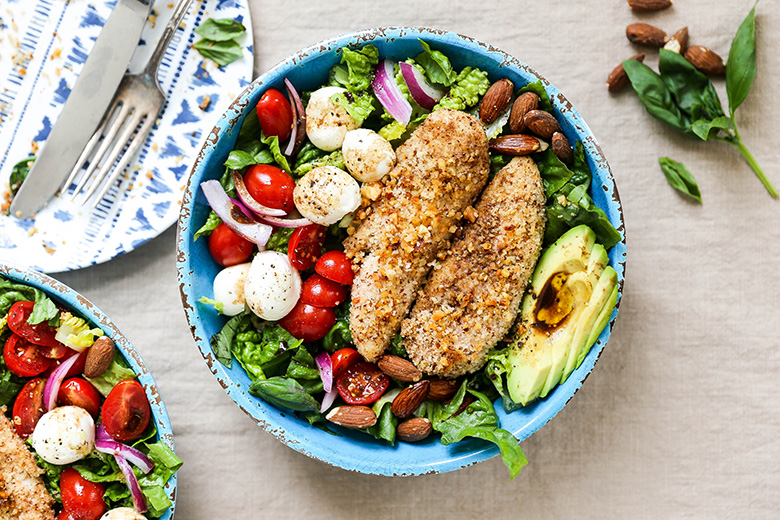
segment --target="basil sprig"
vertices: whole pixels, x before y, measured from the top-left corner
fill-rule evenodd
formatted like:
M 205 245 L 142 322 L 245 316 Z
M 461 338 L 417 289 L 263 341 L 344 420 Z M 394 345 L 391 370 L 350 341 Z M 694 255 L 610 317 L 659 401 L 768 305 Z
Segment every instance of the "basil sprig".
M 231 19 L 215 19 L 209 18 L 194 31 L 202 38 L 192 46 L 204 57 L 211 59 L 221 66 L 225 66 L 243 57 L 243 50 L 237 40 L 245 34 L 246 29 L 241 22 Z

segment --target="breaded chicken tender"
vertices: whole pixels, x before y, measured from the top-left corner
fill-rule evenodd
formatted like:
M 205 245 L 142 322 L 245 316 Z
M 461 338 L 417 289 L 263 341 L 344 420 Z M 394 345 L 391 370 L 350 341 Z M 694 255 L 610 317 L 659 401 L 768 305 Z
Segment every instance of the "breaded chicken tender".
M 0 520 L 54 520 L 53 500 L 40 477 L 43 471 L 35 462 L 33 455 L 26 446 L 23 440 L 18 436 L 12 423 L 6 416 L 4 407 L 0 407 Z
M 546 223 L 545 196 L 538 168 L 530 157 L 516 157 L 498 173 L 485 190 L 476 206 L 476 221 L 466 225 L 461 238 L 455 241 L 443 262 L 431 272 L 423 293 L 417 300 L 409 318 L 404 321 L 402 328 L 403 343 L 411 360 L 423 372 L 450 378 L 477 371 L 485 364 L 487 354 L 509 330 L 518 313 L 521 300 L 540 253 Z
M 374 361 L 383 354 L 396 334 L 430 268 L 438 253 L 447 248 L 464 209 L 474 201 L 487 181 L 489 169 L 488 142 L 481 123 L 474 117 L 462 112 L 443 109 L 433 112 L 396 151 L 398 162 L 389 175 L 380 198 L 369 208 L 370 212 L 354 234 L 344 241 L 345 251 L 358 269 L 352 288 L 351 298 L 350 329 L 357 349 L 368 361 Z

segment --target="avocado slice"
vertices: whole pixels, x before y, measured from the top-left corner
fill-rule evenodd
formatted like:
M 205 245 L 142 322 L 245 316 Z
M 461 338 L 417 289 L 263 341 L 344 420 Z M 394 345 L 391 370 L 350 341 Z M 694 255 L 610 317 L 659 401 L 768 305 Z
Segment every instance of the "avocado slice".
M 511 400 L 524 406 L 539 397 L 540 392 L 545 383 L 552 364 L 551 351 L 547 338 L 540 335 L 528 334 L 513 345 L 509 358 L 511 364 L 507 374 L 507 387 Z
M 605 304 L 596 320 L 588 338 L 588 343 L 589 347 L 578 356 L 577 364 L 575 368 L 581 364 L 591 347 L 597 340 L 603 330 L 609 321 L 611 317 L 617 301 L 618 291 L 617 285 L 614 286 Z

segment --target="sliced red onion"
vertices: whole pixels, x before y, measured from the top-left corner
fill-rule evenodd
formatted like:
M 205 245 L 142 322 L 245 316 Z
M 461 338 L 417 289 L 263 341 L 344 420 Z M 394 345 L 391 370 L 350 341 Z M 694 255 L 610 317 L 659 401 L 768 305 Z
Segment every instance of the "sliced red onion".
M 286 156 L 293 156 L 300 148 L 306 136 L 306 119 L 305 110 L 299 95 L 292 83 L 285 77 L 284 82 L 288 95 L 292 101 L 291 106 L 292 106 L 293 118 L 294 123 L 289 141 L 284 153 Z
M 312 224 L 312 222 L 306 218 L 288 219 L 275 217 L 259 216 L 258 214 L 258 219 L 267 224 L 277 227 L 291 228 L 295 228 L 304 226 Z
M 377 66 L 375 77 L 372 82 L 374 93 L 382 105 L 392 117 L 405 127 L 409 123 L 412 113 L 412 106 L 404 97 L 397 85 L 394 75 L 394 68 L 395 62 L 385 59 Z
M 129 463 L 124 457 L 115 454 L 114 456 L 117 463 L 125 478 L 127 484 L 130 490 L 135 508 L 139 513 L 145 513 L 147 510 L 147 504 L 137 479 Z
M 47 411 L 51 410 L 56 407 L 57 396 L 61 385 L 71 367 L 76 363 L 81 356 L 86 355 L 82 352 L 68 358 L 57 367 L 51 374 L 47 380 L 44 389 L 43 400 L 46 407 Z
M 250 210 L 240 199 L 232 198 L 234 197 L 229 197 L 229 200 L 239 208 L 242 212 L 246 216 L 251 219 L 256 220 L 254 217 L 255 213 Z
M 215 180 L 201 182 L 201 188 L 212 209 L 230 229 L 240 236 L 262 248 L 266 245 L 273 231 L 272 227 L 255 221 L 245 215 L 239 206 L 232 202 L 219 182 Z
M 139 468 L 143 473 L 148 474 L 154 467 L 154 462 L 147 456 L 143 453 L 135 448 L 112 439 L 105 430 L 104 425 L 101 423 L 96 426 L 95 449 L 100 452 L 122 457 Z
M 284 210 L 271 208 L 263 205 L 256 201 L 251 195 L 248 190 L 241 174 L 234 170 L 232 173 L 237 192 L 244 206 L 257 215 L 281 217 L 287 214 Z
M 425 109 L 430 110 L 445 96 L 445 91 L 434 87 L 427 81 L 422 72 L 411 64 L 400 61 L 399 65 L 402 75 L 409 89 L 411 95 L 415 102 Z
M 314 356 L 314 360 L 319 372 L 319 374 L 322 380 L 325 392 L 331 392 L 333 380 L 332 365 L 330 356 L 327 352 L 323 351 Z
M 323 398 L 320 412 L 323 413 L 329 409 L 332 405 L 336 398 L 338 394 L 337 390 L 334 387 L 331 391 L 327 392 Z

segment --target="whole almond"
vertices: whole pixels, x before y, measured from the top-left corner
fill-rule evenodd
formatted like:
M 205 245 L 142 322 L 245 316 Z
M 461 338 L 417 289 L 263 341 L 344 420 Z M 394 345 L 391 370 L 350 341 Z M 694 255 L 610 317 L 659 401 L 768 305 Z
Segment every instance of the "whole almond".
M 672 0 L 627 0 L 629 7 L 636 12 L 653 12 L 666 9 L 672 6 Z
M 432 425 L 429 419 L 422 417 L 416 417 L 407 420 L 399 424 L 396 432 L 398 439 L 404 442 L 416 442 L 424 439 L 428 437 L 432 431 Z
M 554 116 L 547 112 L 542 110 L 531 110 L 524 117 L 524 123 L 531 132 L 548 141 L 556 131 L 562 130 Z
M 564 163 L 568 165 L 573 161 L 573 151 L 571 146 L 566 137 L 561 132 L 557 132 L 553 134 L 551 141 L 551 145 L 556 156 Z
M 512 132 L 518 134 L 523 132 L 527 129 L 523 120 L 524 117 L 529 111 L 537 109 L 539 104 L 539 98 L 537 94 L 533 92 L 525 92 L 517 97 L 511 109 L 509 123 Z
M 377 420 L 377 416 L 371 408 L 366 406 L 361 406 L 345 405 L 333 408 L 326 416 L 327 420 L 344 427 L 351 428 L 361 429 L 370 427 L 376 424 Z
M 685 51 L 684 56 L 691 64 L 704 74 L 715 76 L 725 74 L 725 64 L 722 58 L 712 50 L 702 46 L 691 46 Z
M 426 398 L 429 391 L 430 382 L 427 380 L 423 380 L 403 389 L 394 399 L 391 404 L 391 412 L 396 416 L 400 418 L 406 418 L 413 414 Z
M 113 360 L 115 351 L 115 344 L 110 338 L 103 336 L 98 338 L 88 350 L 86 355 L 86 359 L 83 373 L 85 377 L 90 378 L 98 377 L 104 373 L 111 364 Z
M 688 32 L 688 27 L 686 26 L 676 32 L 669 41 L 665 44 L 663 48 L 679 54 L 683 54 L 686 51 L 689 37 Z
M 502 153 L 515 156 L 521 156 L 545 150 L 547 147 L 547 143 L 541 141 L 536 137 L 524 134 L 519 134 L 515 135 L 507 135 L 492 139 L 489 143 L 489 148 Z
M 460 385 L 459 381 L 439 378 L 430 379 L 430 385 L 427 399 L 434 401 L 442 401 L 450 399 L 457 391 Z
M 397 356 L 386 354 L 381 357 L 377 363 L 378 368 L 389 377 L 405 382 L 416 382 L 422 379 L 422 373 L 414 364 L 407 360 Z
M 626 36 L 633 44 L 644 45 L 660 48 L 670 39 L 667 33 L 661 29 L 646 23 L 632 23 L 626 27 Z
M 610 93 L 615 93 L 623 89 L 630 81 L 621 61 L 621 63 L 616 67 L 615 67 L 608 77 L 606 83 L 607 88 Z M 643 62 L 646 56 L 644 53 L 640 53 L 628 58 L 636 61 Z
M 492 84 L 485 94 L 479 109 L 479 117 L 483 124 L 490 124 L 509 106 L 514 88 L 513 83 L 509 80 L 504 78 Z

